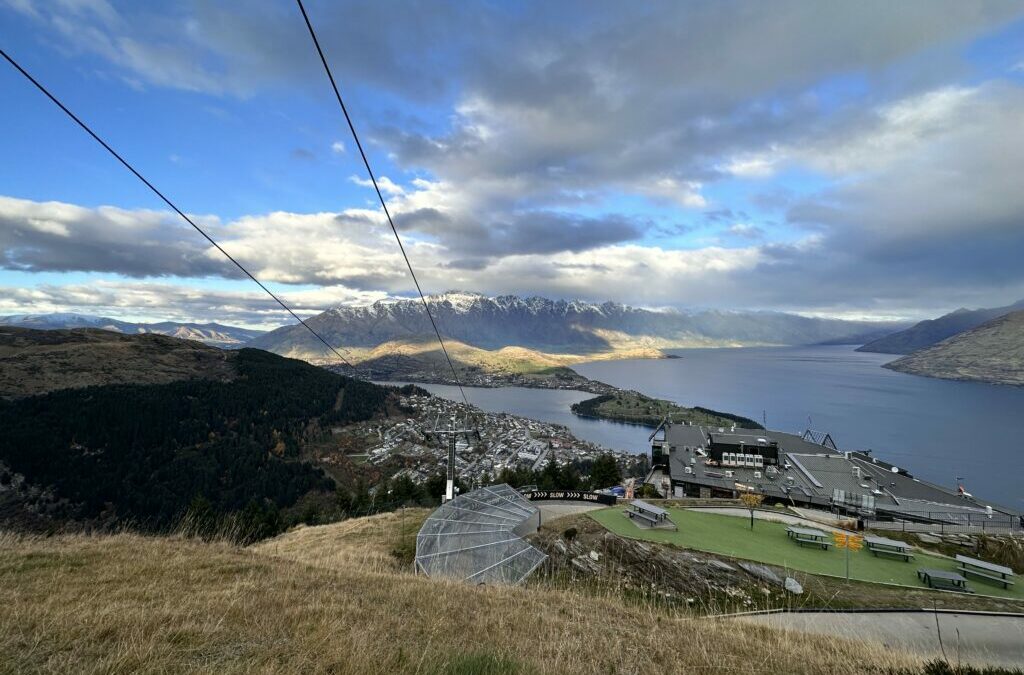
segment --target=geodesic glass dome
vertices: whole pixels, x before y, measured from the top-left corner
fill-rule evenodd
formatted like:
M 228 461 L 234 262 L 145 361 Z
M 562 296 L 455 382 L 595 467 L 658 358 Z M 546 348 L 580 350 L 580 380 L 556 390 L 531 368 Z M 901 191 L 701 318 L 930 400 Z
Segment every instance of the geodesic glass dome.
M 512 487 L 504 484 L 481 488 L 459 496 L 444 504 L 428 517 L 417 536 L 415 569 L 431 577 L 447 577 L 478 584 L 517 584 L 531 574 L 547 556 L 520 537 L 538 530 L 540 518 L 538 509 Z

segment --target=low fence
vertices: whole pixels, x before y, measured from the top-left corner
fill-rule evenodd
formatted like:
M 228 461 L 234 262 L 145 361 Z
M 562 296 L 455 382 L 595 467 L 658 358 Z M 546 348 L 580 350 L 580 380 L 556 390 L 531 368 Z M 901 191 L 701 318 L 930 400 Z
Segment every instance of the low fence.
M 943 533 L 961 533 L 1024 534 L 1024 526 L 1020 517 L 997 513 L 990 516 L 983 514 L 951 514 L 947 512 L 907 512 L 900 518 L 893 517 L 885 520 L 865 519 L 865 527 L 871 529 L 908 532 Z
M 535 490 L 523 493 L 524 497 L 531 501 L 578 501 L 595 503 L 599 503 L 605 505 L 615 505 L 618 498 L 614 495 L 585 491 L 549 490 Z

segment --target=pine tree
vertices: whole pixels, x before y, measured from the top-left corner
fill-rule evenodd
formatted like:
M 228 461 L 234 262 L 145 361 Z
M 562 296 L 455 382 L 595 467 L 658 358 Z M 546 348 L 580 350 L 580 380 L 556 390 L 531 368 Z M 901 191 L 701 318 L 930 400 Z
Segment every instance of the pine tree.
M 596 458 L 591 469 L 591 482 L 594 488 L 599 489 L 615 486 L 620 484 L 622 480 L 622 476 L 621 471 L 614 456 L 609 453 L 604 453 Z

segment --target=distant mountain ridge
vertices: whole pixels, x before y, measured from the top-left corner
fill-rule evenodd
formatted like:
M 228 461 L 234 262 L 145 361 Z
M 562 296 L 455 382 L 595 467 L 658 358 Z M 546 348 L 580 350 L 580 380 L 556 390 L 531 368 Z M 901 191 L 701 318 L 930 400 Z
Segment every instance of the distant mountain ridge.
M 75 313 L 43 313 L 0 316 L 0 326 L 12 326 L 44 330 L 84 328 L 95 328 L 127 334 L 142 334 L 153 333 L 202 342 L 210 345 L 228 348 L 239 347 L 256 337 L 262 335 L 264 331 L 242 328 L 214 323 L 187 323 L 167 321 L 155 323 L 137 323 L 123 321 L 106 317 Z
M 235 377 L 233 363 L 238 350 L 223 350 L 196 342 L 153 333 L 131 334 L 96 328 L 54 329 L 40 330 L 0 325 L 0 398 L 17 398 L 42 394 L 55 390 L 124 384 L 163 384 L 185 380 L 229 381 Z
M 917 351 L 885 365 L 885 367 L 901 372 L 945 379 L 964 380 L 1016 385 L 1024 385 L 1024 311 L 1013 311 L 974 328 L 951 337 L 937 344 Z
M 984 308 L 975 310 L 959 309 L 935 319 L 921 321 L 908 329 L 891 334 L 870 342 L 859 347 L 857 351 L 896 354 L 910 354 L 918 350 L 934 345 L 955 335 L 972 329 L 985 323 L 1014 311 L 1024 309 L 1024 299 L 1012 305 L 996 308 Z
M 462 291 L 454 291 L 426 298 L 444 337 L 486 350 L 519 347 L 550 353 L 593 354 L 642 347 L 656 349 L 704 346 L 791 345 L 846 341 L 853 344 L 879 337 L 897 328 L 901 324 L 812 318 L 775 312 L 733 312 L 706 310 L 693 312 L 653 311 L 610 302 L 594 303 L 508 295 L 493 297 Z M 333 344 L 353 349 L 372 349 L 391 342 L 413 342 L 433 340 L 433 331 L 419 299 L 382 301 L 363 307 L 337 307 L 306 320 L 308 324 Z M 300 325 L 278 328 L 252 340 L 249 345 L 292 357 L 321 359 L 325 348 Z

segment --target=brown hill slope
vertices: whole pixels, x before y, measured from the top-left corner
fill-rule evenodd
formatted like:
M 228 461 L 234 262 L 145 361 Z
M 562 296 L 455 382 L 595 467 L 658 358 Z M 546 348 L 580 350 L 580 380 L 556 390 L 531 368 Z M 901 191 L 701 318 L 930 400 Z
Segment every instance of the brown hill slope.
M 856 351 L 906 355 L 934 345 L 944 340 L 998 318 L 1011 312 L 1024 309 L 1024 299 L 1012 305 L 996 308 L 987 308 L 972 310 L 962 308 L 934 319 L 922 321 L 907 329 L 890 334 L 861 346 Z
M 235 355 L 197 342 L 153 334 L 128 335 L 97 329 L 39 330 L 2 326 L 0 330 L 0 397 L 7 398 L 35 395 L 59 389 L 111 384 L 159 384 L 188 379 L 212 379 L 226 381 L 236 377 L 231 362 Z
M 1016 311 L 890 363 L 885 367 L 901 372 L 945 379 L 966 380 L 1015 385 L 1024 385 L 1024 311 Z
M 389 523 L 367 518 L 361 531 L 337 531 L 329 564 L 301 560 L 301 551 L 282 538 L 277 551 L 190 540 L 132 535 L 34 538 L 0 535 L 0 672 L 168 672 L 495 673 L 636 673 L 659 672 L 828 673 L 894 673 L 920 665 L 920 657 L 838 637 L 822 639 L 693 615 L 623 602 L 620 597 L 534 587 L 516 588 L 474 586 L 436 581 L 365 561 L 361 549 L 375 547 L 372 531 L 387 531 Z

